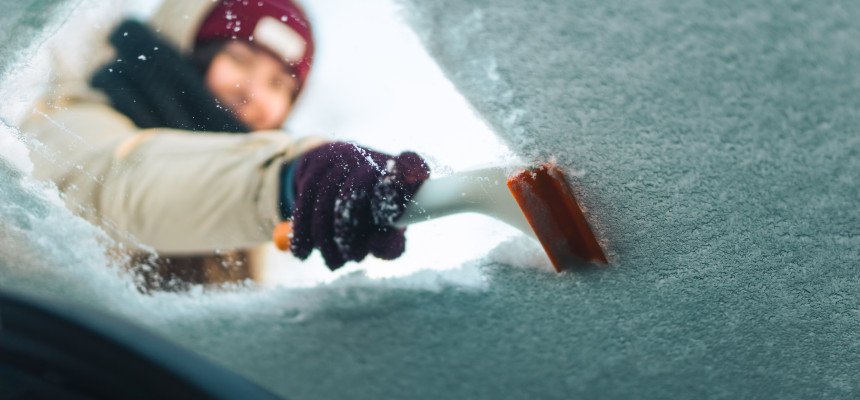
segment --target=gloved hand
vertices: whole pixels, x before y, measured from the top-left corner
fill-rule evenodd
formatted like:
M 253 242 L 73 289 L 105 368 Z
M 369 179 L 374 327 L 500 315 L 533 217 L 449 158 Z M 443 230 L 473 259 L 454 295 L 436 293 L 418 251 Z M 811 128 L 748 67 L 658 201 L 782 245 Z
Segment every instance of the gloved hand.
M 292 210 L 293 237 L 290 244 L 292 253 L 300 259 L 306 259 L 315 247 L 320 250 L 328 267 L 333 270 L 342 266 L 348 261 L 361 261 L 369 253 L 381 259 L 394 259 L 403 253 L 405 246 L 404 230 L 391 225 L 404 211 L 408 202 L 425 180 L 429 178 L 429 168 L 421 157 L 411 152 L 405 152 L 396 157 L 347 143 L 335 142 L 312 149 L 303 155 L 296 166 L 294 178 L 296 198 Z

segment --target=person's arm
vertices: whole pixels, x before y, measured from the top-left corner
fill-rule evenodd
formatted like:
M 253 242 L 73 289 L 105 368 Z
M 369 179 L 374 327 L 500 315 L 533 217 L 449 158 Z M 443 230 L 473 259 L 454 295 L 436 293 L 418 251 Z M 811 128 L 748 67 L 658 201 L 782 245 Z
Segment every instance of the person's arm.
M 301 153 L 322 143 L 318 138 L 294 142 L 283 132 L 260 132 L 247 135 L 229 135 L 161 129 L 140 130 L 110 107 L 99 103 L 81 103 L 48 113 L 36 111 L 22 127 L 23 134 L 38 141 L 31 145 L 36 177 L 53 180 L 64 193 L 72 209 L 108 230 L 115 237 L 132 236 L 128 244 L 149 246 L 164 254 L 190 254 L 217 249 L 257 245 L 270 240 L 272 228 L 280 221 L 281 166 Z

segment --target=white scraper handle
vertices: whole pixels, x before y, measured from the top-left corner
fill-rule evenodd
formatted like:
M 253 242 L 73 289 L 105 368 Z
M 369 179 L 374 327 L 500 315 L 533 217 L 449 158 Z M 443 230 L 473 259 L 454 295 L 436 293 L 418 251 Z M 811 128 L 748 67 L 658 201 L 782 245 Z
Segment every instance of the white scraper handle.
M 489 167 L 481 169 L 460 172 L 447 176 L 426 181 L 412 199 L 404 214 L 395 222 L 395 226 L 404 227 L 408 225 L 458 213 L 473 212 L 480 213 L 500 220 L 535 238 L 535 234 L 506 184 L 511 170 L 507 167 Z

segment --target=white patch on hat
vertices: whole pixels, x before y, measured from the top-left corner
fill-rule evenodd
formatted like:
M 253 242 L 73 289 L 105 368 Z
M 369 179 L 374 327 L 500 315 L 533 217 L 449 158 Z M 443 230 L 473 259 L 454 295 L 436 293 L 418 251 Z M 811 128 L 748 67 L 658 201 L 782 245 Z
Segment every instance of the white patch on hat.
M 305 39 L 297 32 L 285 24 L 274 18 L 269 16 L 265 16 L 259 20 L 254 30 L 253 35 L 255 41 L 265 46 L 288 61 L 293 62 L 297 62 L 301 60 L 305 54 L 307 46 Z

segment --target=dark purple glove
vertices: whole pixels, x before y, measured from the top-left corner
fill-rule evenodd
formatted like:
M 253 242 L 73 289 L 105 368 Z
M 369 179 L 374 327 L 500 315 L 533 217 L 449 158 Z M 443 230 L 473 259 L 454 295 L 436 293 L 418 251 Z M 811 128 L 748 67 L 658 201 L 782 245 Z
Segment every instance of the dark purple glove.
M 306 259 L 314 248 L 319 248 L 328 267 L 333 270 L 342 266 L 348 261 L 362 261 L 369 252 L 380 259 L 394 259 L 403 253 L 405 246 L 404 230 L 391 225 L 404 211 L 409 201 L 429 175 L 429 168 L 421 157 L 411 152 L 405 152 L 396 157 L 347 143 L 335 142 L 312 149 L 302 156 L 296 167 L 295 178 L 296 200 L 292 210 L 293 237 L 291 241 L 291 251 L 297 258 Z

